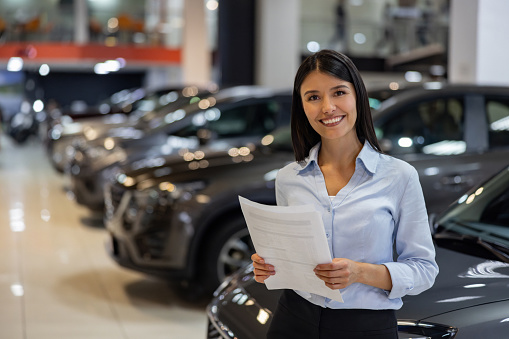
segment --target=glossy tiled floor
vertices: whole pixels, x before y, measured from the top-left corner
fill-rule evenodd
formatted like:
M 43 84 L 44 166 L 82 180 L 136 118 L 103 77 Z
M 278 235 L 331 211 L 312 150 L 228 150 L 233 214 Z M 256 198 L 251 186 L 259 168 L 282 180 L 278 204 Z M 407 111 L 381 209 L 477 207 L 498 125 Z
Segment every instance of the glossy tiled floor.
M 105 250 L 106 233 L 100 222 L 100 218 L 94 218 L 88 211 L 66 197 L 63 177 L 54 171 L 50 165 L 39 142 L 35 140 L 19 147 L 2 135 L 0 156 L 0 339 L 112 339 L 205 338 L 206 320 L 204 305 L 186 303 L 164 282 L 118 267 L 108 256 Z

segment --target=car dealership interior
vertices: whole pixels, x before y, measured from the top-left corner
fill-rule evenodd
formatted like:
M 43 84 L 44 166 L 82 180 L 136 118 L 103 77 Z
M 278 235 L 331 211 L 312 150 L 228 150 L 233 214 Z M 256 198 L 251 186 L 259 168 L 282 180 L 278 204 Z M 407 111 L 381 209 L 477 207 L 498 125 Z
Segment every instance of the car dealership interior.
M 278 170 L 295 160 L 290 130 L 294 76 L 302 60 L 325 48 L 348 55 L 361 73 L 366 88 L 376 136 L 384 153 L 409 163 L 418 173 L 440 272 L 433 287 L 418 296 L 403 296 L 403 307 L 397 311 L 398 338 L 504 338 L 509 332 L 509 76 L 507 48 L 509 1 L 503 0 L 0 0 L 0 247 L 0 339 L 147 339 L 254 339 L 265 338 L 280 293 L 254 281 L 251 257 L 255 250 L 237 197 L 241 196 L 265 205 L 276 205 L 275 180 Z

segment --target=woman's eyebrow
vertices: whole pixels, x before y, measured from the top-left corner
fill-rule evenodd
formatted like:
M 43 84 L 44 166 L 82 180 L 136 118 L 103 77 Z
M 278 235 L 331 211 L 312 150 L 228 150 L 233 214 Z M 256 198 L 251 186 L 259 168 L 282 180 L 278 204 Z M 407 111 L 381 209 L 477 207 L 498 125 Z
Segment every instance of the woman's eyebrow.
M 334 87 L 333 87 L 329 90 L 333 91 L 331 90 L 336 90 L 342 88 L 350 89 L 349 88 L 347 85 L 339 85 Z
M 347 85 L 337 85 L 339 86 L 335 86 L 330 89 L 330 91 L 336 90 L 342 88 L 350 89 L 349 88 Z M 303 95 L 304 96 L 308 95 L 307 94 L 319 92 L 318 90 L 310 90 L 306 91 Z

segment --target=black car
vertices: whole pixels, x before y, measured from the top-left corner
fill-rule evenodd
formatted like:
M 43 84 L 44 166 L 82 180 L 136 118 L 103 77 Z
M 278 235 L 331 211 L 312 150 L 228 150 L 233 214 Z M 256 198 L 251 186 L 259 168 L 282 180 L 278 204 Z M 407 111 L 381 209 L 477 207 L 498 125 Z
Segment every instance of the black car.
M 377 136 L 385 152 L 409 162 L 417 169 L 423 189 L 428 213 L 432 214 L 441 212 L 464 192 L 478 183 L 487 179 L 504 167 L 509 156 L 509 87 L 499 87 L 468 85 L 450 85 L 439 83 L 429 83 L 423 88 L 409 89 L 395 95 L 383 102 L 378 110 L 373 115 Z
M 138 271 L 170 278 L 181 277 L 186 280 L 201 280 L 193 273 L 199 264 L 199 254 L 210 240 L 195 230 L 211 229 L 212 234 L 222 232 L 221 220 L 229 220 L 229 216 L 236 216 L 238 225 L 244 225 L 237 196 L 241 192 L 255 191 L 261 197 L 274 196 L 273 183 L 275 172 L 285 164 L 294 161 L 288 130 L 275 138 L 270 134 L 264 141 L 268 146 L 257 145 L 255 151 L 245 147 L 249 161 L 241 161 L 242 157 L 231 157 L 240 153 L 238 147 L 221 151 L 202 148 L 194 151 L 185 151 L 179 156 L 148 158 L 126 164 L 119 169 L 123 185 L 117 183 L 112 189 L 113 194 L 108 204 L 109 214 L 116 217 L 106 222 L 114 243 L 113 257 L 122 265 Z M 423 130 L 407 134 L 398 132 L 401 123 L 426 114 L 424 108 L 433 103 L 469 101 L 468 94 L 487 92 L 487 88 L 455 87 L 440 90 L 424 89 L 410 90 L 394 97 L 393 103 L 374 113 L 375 124 L 382 143 L 387 147 L 388 141 L 396 143 L 389 151 L 411 163 L 419 172 L 428 209 L 431 214 L 441 212 L 461 194 L 460 189 L 472 187 L 476 182 L 487 178 L 507 163 L 509 147 L 498 144 L 485 147 L 483 151 L 470 151 L 466 149 L 463 153 L 439 155 L 428 152 L 426 146 L 432 145 L 431 138 L 446 138 L 438 132 L 431 136 Z M 184 187 L 186 203 L 182 204 L 180 199 L 161 200 L 166 204 L 160 207 L 157 199 L 151 201 L 152 206 L 147 209 L 143 200 L 135 200 L 131 196 L 143 196 L 150 190 L 156 197 L 167 192 L 159 186 L 160 182 L 185 183 L 168 187 Z M 225 255 L 217 260 L 218 273 L 212 275 L 219 281 L 236 266 L 240 268 L 244 260 L 250 260 L 246 253 L 237 256 L 243 260 L 234 260 Z M 478 111 L 468 108 L 458 110 L 456 105 L 451 105 L 453 111 L 465 116 L 460 125 L 486 113 L 482 104 Z M 497 110 L 509 116 L 509 105 L 504 105 L 501 89 L 493 89 L 493 93 L 498 93 Z M 213 156 L 218 165 L 220 157 L 225 159 L 220 173 L 227 173 L 231 180 L 225 181 L 208 158 Z M 399 146 L 397 141 L 404 138 L 415 139 L 420 148 Z M 266 167 L 266 157 L 253 155 L 269 152 L 273 161 L 270 174 Z M 484 123 L 485 135 L 503 133 Z M 154 221 L 151 214 L 154 209 L 158 211 L 161 218 Z M 274 199 L 260 199 L 251 199 L 263 203 L 274 203 Z M 462 130 L 460 143 L 471 139 Z M 130 207 L 120 204 L 121 199 L 127 199 Z M 218 219 L 209 217 L 209 210 L 213 210 Z M 234 244 L 236 240 L 224 238 L 225 243 Z M 196 172 L 201 160 L 205 165 Z M 229 270 L 223 269 L 226 261 L 230 266 Z M 487 99 L 488 111 L 493 103 Z M 211 205 L 217 198 L 222 203 Z M 185 223 L 177 216 L 185 216 Z M 503 114 L 499 114 L 497 119 L 502 119 Z M 190 210 L 187 204 L 194 204 Z M 198 245 L 190 248 L 190 243 Z M 239 254 L 231 251 L 232 256 Z M 157 241 L 152 239 L 157 234 Z M 240 167 L 235 161 L 242 163 Z M 204 182 L 201 177 L 208 178 Z M 190 187 L 187 182 L 194 183 Z
M 164 115 L 163 106 L 172 109 L 187 104 L 192 100 L 198 100 L 204 96 L 209 96 L 213 92 L 193 86 L 171 87 L 148 91 L 141 88 L 121 91 L 112 95 L 107 102 L 103 102 L 87 113 L 73 114 L 57 109 L 47 113 L 50 117 L 46 123 L 48 124 L 47 138 L 44 138 L 51 164 L 60 174 L 69 169 L 69 164 L 77 147 L 85 148 L 87 143 L 93 144 L 96 139 L 104 140 L 109 133 L 118 129 L 131 130 L 143 130 L 147 128 L 151 120 L 157 117 L 157 111 Z
M 251 86 L 240 86 L 221 90 L 205 98 L 200 98 L 184 106 L 166 106 L 160 111 L 154 112 L 147 126 L 141 129 L 131 127 L 111 129 L 108 137 L 89 142 L 83 150 L 78 149 L 70 165 L 70 177 L 71 187 L 77 202 L 94 210 L 104 210 L 104 185 L 112 176 L 118 163 L 139 164 L 149 159 L 155 164 L 160 163 L 162 158 L 185 150 L 198 151 L 227 150 L 231 147 L 237 147 L 256 142 L 266 134 L 281 126 L 289 124 L 290 116 L 291 95 L 289 91 L 276 91 L 266 88 Z
M 509 328 L 509 166 L 493 177 L 465 194 L 432 223 L 437 251 L 437 262 L 440 268 L 440 272 L 432 288 L 416 296 L 407 296 L 403 298 L 404 306 L 397 311 L 399 334 L 399 338 L 453 338 L 457 339 L 506 338 Z M 255 282 L 251 264 L 224 281 L 216 291 L 207 309 L 209 320 L 207 339 L 230 338 L 246 339 L 264 338 L 279 296 L 280 290 L 267 290 L 265 285 Z
M 105 224 L 111 238 L 110 255 L 122 266 L 171 280 L 179 280 L 190 286 L 188 290 L 198 296 L 212 293 L 220 282 L 246 264 L 254 250 L 238 203 L 238 195 L 267 204 L 275 204 L 274 181 L 277 170 L 293 159 L 292 147 L 285 141 L 289 139 L 289 131 L 286 127 L 264 137 L 261 142 L 271 146 L 256 145 L 250 142 L 240 147 L 231 147 L 227 150 L 207 150 L 187 151 L 165 158 L 165 166 L 154 166 L 151 161 L 144 162 L 143 166 L 135 163 L 116 174 L 117 181 L 105 190 L 106 211 Z

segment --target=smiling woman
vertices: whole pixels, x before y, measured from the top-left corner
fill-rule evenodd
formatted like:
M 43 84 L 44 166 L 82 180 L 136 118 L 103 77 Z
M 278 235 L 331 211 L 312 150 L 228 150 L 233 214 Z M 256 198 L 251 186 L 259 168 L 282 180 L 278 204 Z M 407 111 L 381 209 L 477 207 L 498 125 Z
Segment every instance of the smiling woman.
M 343 54 L 329 50 L 322 50 L 304 60 L 295 77 L 292 106 L 291 133 L 296 162 L 288 164 L 278 172 L 275 183 L 277 204 L 281 206 L 312 205 L 321 216 L 333 262 L 317 265 L 313 271 L 329 289 L 341 289 L 344 303 L 302 290 L 285 290 L 282 294 L 270 325 L 267 338 L 353 338 L 394 339 L 398 337 L 395 311 L 402 306 L 402 297 L 408 294 L 415 295 L 431 287 L 438 272 L 422 191 L 416 170 L 407 163 L 382 153 L 376 137 L 366 89 L 355 65 Z M 272 265 L 255 253 L 252 257 L 256 282 L 262 283 L 285 268 Z M 393 247 L 397 252 L 397 259 L 393 258 Z

